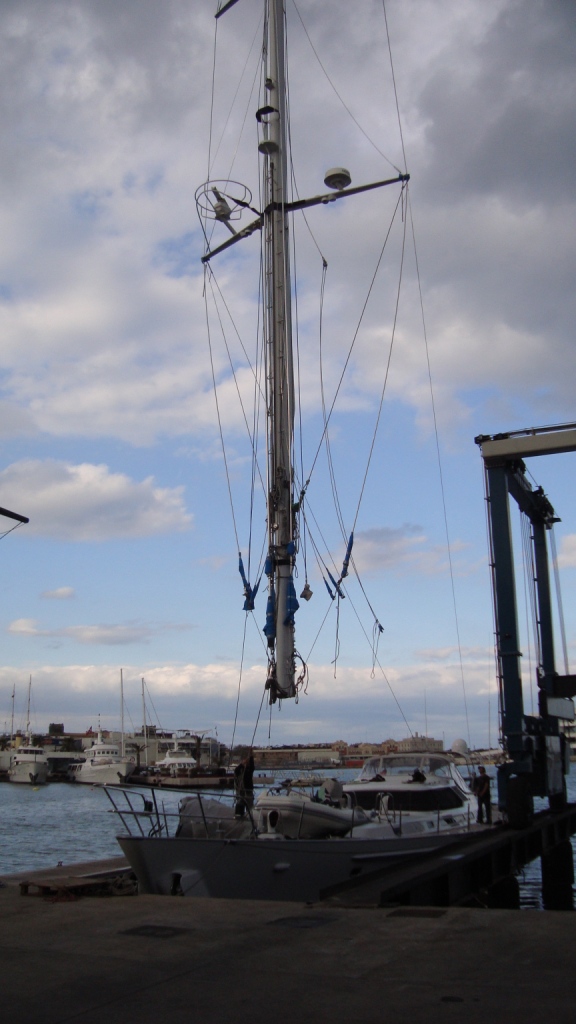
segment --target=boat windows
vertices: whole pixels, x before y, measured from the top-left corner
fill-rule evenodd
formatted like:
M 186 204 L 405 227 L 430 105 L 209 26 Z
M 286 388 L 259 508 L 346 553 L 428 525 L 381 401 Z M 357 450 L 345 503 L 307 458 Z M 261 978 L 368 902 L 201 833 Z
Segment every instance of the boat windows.
M 395 755 L 377 756 L 369 759 L 365 764 L 359 776 L 359 781 L 366 782 L 383 778 L 405 775 L 412 775 L 417 769 L 428 777 L 432 775 L 437 778 L 450 778 L 452 774 L 452 764 L 448 758 L 437 755 L 420 754 L 422 755 Z
M 387 809 L 389 813 L 394 811 L 413 812 L 422 811 L 426 812 L 439 811 L 463 807 L 463 800 L 456 790 L 448 787 L 429 789 L 413 789 L 408 788 L 389 792 L 385 790 L 359 790 L 355 792 L 357 804 L 365 810 L 377 810 L 382 797 L 387 795 L 388 799 Z

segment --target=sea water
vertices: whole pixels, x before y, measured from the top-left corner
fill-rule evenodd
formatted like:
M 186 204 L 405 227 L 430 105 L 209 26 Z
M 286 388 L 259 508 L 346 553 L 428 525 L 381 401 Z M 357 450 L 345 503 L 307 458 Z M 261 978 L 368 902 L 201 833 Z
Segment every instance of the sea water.
M 119 856 L 121 852 L 116 839 L 124 830 L 103 788 L 77 784 L 54 783 L 39 787 L 6 783 L 0 785 L 0 874 L 11 874 L 56 867 L 60 863 L 67 865 Z M 519 878 L 522 908 L 542 909 L 540 858 L 526 866 Z M 164 790 L 156 793 L 157 806 L 169 814 L 175 813 L 183 793 Z M 568 799 L 576 802 L 576 765 L 575 770 L 568 778 Z M 354 777 L 358 772 L 335 772 L 334 775 Z M 571 841 L 576 852 L 576 838 Z M 495 800 L 495 779 L 492 785 Z M 131 794 L 132 799 L 136 801 L 136 794 Z

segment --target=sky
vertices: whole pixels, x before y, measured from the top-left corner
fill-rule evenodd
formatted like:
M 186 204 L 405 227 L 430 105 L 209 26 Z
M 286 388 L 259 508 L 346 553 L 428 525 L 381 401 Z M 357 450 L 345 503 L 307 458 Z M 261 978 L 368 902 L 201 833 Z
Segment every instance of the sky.
M 194 194 L 209 178 L 242 183 L 259 203 L 256 119 L 262 2 L 241 0 L 218 22 L 216 60 L 214 0 L 5 0 L 0 7 L 0 225 L 0 505 L 29 517 L 30 523 L 5 534 L 0 550 L 0 732 L 10 728 L 12 688 L 18 727 L 24 723 L 28 679 L 32 678 L 32 729 L 62 722 L 69 731 L 119 727 L 122 668 L 127 729 L 142 724 L 141 679 L 145 679 L 147 720 L 167 729 L 211 730 L 225 743 L 374 742 L 418 732 L 484 747 L 498 740 L 483 472 L 475 435 L 575 421 L 575 146 L 576 8 L 562 0 L 385 0 L 393 77 L 382 0 L 287 1 L 292 157 L 298 195 L 319 195 L 327 167 L 345 166 L 357 185 L 410 171 L 409 203 L 394 216 L 398 186 L 315 209 L 295 222 L 298 384 L 304 477 L 314 467 L 307 499 L 311 542 L 299 560 L 297 587 L 308 579 L 315 596 L 296 615 L 296 644 L 309 669 L 307 692 L 270 710 L 263 703 L 265 593 L 247 619 L 237 566 L 239 547 L 255 578 L 264 528 L 261 504 L 249 519 L 251 460 L 244 420 L 254 386 L 248 357 L 258 333 L 258 232 L 215 259 L 206 282 L 201 261 L 204 240 Z M 529 470 L 562 518 L 556 529 L 568 658 L 575 655 L 576 567 L 574 454 L 529 460 Z M 319 365 L 328 408 L 344 373 L 328 435 L 345 534 L 355 520 L 355 566 L 339 606 L 329 598 L 313 555 L 314 533 L 340 564 L 343 552 L 324 450 L 313 462 L 322 431 Z M 523 641 L 526 709 L 534 703 L 534 664 L 528 630 Z M 362 486 L 382 393 L 384 399 L 366 487 Z M 322 256 L 328 263 L 320 333 Z M 393 333 L 403 239 L 406 245 Z M 374 620 L 384 627 L 374 650 Z M 218 224 L 213 245 L 227 237 Z

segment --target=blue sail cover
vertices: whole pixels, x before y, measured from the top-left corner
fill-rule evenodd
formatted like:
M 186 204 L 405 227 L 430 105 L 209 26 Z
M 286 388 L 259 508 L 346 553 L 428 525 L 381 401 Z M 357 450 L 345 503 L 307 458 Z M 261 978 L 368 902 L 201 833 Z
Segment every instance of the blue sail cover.
M 327 570 L 328 575 L 338 595 L 339 595 L 343 600 L 345 596 L 341 589 L 339 583 L 342 581 L 336 581 L 331 573 Z
M 244 590 L 245 600 L 243 608 L 244 611 L 250 611 L 254 610 L 254 599 L 258 590 L 260 580 L 256 585 L 254 589 L 252 589 L 248 580 L 246 577 L 241 554 L 239 554 L 239 570 L 244 586 Z
M 268 640 L 276 638 L 276 603 L 274 587 L 272 583 L 269 593 L 266 611 L 266 623 L 263 631 Z
M 296 595 L 292 573 L 288 580 L 286 600 L 286 616 L 284 620 L 284 626 L 294 625 L 294 616 L 299 607 L 299 603 Z
M 352 549 L 354 538 L 353 531 L 350 535 L 345 556 L 342 569 L 341 575 L 341 579 L 344 579 L 348 575 L 349 565 Z

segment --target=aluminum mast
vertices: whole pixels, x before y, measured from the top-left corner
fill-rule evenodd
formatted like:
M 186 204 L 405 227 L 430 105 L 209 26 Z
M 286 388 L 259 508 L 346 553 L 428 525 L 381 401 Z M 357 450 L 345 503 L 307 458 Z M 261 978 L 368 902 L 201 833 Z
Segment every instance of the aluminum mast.
M 285 75 L 284 0 L 269 0 L 267 31 L 265 42 L 267 104 L 256 114 L 264 132 L 259 148 L 265 159 L 264 171 L 265 212 L 263 221 L 265 254 L 264 281 L 267 369 L 268 441 L 268 562 L 269 594 L 266 633 L 268 640 L 270 701 L 296 696 L 295 670 L 294 613 L 297 607 L 293 581 L 296 540 L 294 513 L 292 455 L 293 443 L 294 406 L 288 216 L 286 209 L 287 165 L 287 131 Z

